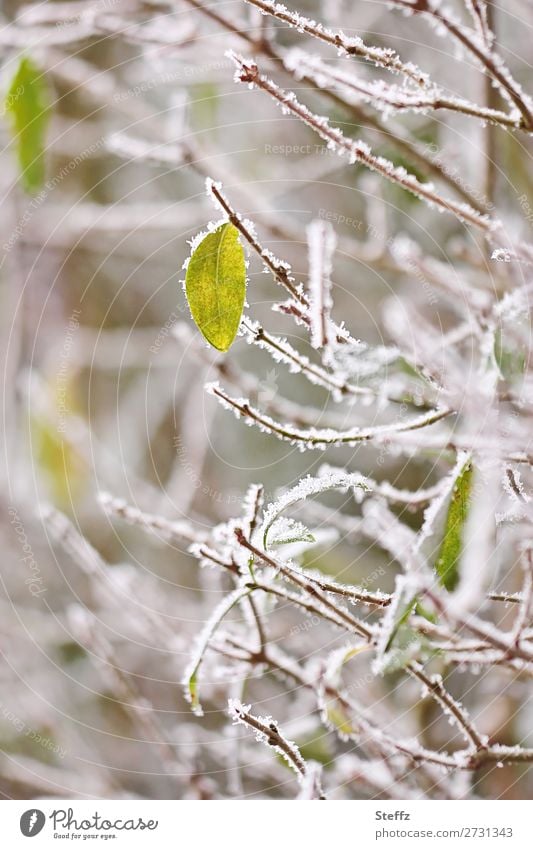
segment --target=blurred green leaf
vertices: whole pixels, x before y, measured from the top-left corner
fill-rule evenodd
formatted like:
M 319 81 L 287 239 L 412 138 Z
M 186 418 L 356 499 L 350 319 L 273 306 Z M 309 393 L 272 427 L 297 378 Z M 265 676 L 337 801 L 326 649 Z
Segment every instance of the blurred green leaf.
M 457 478 L 451 498 L 446 519 L 443 542 L 436 563 L 436 569 L 441 583 L 447 590 L 451 591 L 456 587 L 460 577 L 458 567 L 463 545 L 464 528 L 466 523 L 471 494 L 473 474 L 473 468 L 471 462 L 467 461 Z
M 46 131 L 50 115 L 47 89 L 42 72 L 37 67 L 30 58 L 25 57 L 21 60 L 6 96 L 5 105 L 6 111 L 11 114 L 16 143 L 22 182 L 26 191 L 35 194 L 42 186 L 45 179 L 45 161 L 44 156 Z
M 314 761 L 323 765 L 326 769 L 334 764 L 334 754 L 329 736 L 322 729 L 311 735 L 296 740 L 295 742 L 303 758 L 307 762 Z M 291 768 L 284 757 L 278 753 L 275 758 L 280 764 L 290 770 Z
M 313 735 L 296 742 L 302 756 L 306 762 L 313 761 L 321 764 L 326 767 L 331 766 L 334 758 L 330 741 L 323 731 L 318 732 L 318 736 Z
M 511 380 L 516 377 L 523 375 L 527 363 L 525 349 L 513 350 L 505 345 L 502 332 L 498 331 L 495 336 L 494 349 L 494 357 L 501 374 L 506 380 Z
M 61 435 L 51 423 L 38 416 L 31 416 L 31 433 L 34 456 L 46 478 L 50 489 L 51 501 L 62 509 L 67 510 L 72 508 L 73 499 L 78 498 L 86 486 L 88 470 L 85 461 L 70 442 L 63 439 Z
M 226 223 L 206 235 L 192 253 L 186 272 L 185 289 L 192 317 L 205 339 L 215 348 L 220 351 L 227 351 L 233 342 L 238 330 L 244 305 L 246 290 L 246 267 L 244 251 L 239 239 L 239 232 L 232 224 Z
M 428 621 L 436 624 L 437 620 L 437 615 L 429 610 L 418 601 L 417 600 L 415 608 L 415 613 L 420 616 L 424 618 Z
M 358 728 L 352 722 L 348 714 L 343 705 L 339 702 L 329 701 L 324 709 L 324 718 L 327 724 L 334 727 L 342 738 L 348 738 L 358 733 Z

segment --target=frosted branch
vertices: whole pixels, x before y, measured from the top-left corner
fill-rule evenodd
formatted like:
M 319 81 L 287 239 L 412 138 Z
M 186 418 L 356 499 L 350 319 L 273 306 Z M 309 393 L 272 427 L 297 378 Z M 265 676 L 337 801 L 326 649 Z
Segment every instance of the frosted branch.
M 479 37 L 473 38 L 469 30 L 465 27 L 441 4 L 436 4 L 428 0 L 391 0 L 391 5 L 419 14 L 428 16 L 433 23 L 444 28 L 464 47 L 471 53 L 494 81 L 506 99 L 516 107 L 522 117 L 521 126 L 529 131 L 533 131 L 533 106 L 529 97 L 524 92 L 519 83 L 514 79 L 502 58 L 486 45 Z
M 331 284 L 332 260 L 336 245 L 336 239 L 334 231 L 330 223 L 322 220 L 317 220 L 312 222 L 307 231 L 309 256 L 309 283 L 310 303 L 309 308 L 311 343 L 315 349 L 325 348 L 328 354 L 332 338 L 330 326 L 331 322 L 331 311 L 333 304 L 331 292 Z
M 302 757 L 296 744 L 288 740 L 280 731 L 278 725 L 273 720 L 271 716 L 263 717 L 258 717 L 252 714 L 250 705 L 245 705 L 235 699 L 230 699 L 228 703 L 228 712 L 234 723 L 244 725 L 252 729 L 255 733 L 256 740 L 271 747 L 282 756 L 287 763 L 297 774 L 304 788 L 309 792 L 309 786 L 306 779 L 311 779 L 311 785 L 317 792 L 309 798 L 325 799 L 316 771 L 310 769 Z
M 351 164 L 360 163 L 423 200 L 430 206 L 452 214 L 461 221 L 473 225 L 487 235 L 499 228 L 500 224 L 481 214 L 467 204 L 462 204 L 442 197 L 430 183 L 421 183 L 418 178 L 401 166 L 396 166 L 388 159 L 375 155 L 365 143 L 348 138 L 338 129 L 331 126 L 327 117 L 316 115 L 298 101 L 294 93 L 285 91 L 260 72 L 254 61 L 244 59 L 230 50 L 228 54 L 237 65 L 236 79 L 269 94 L 281 107 L 285 113 L 294 115 L 311 128 L 325 141 L 331 150 L 335 150 L 341 155 L 347 156 Z
M 386 437 L 393 439 L 393 435 L 429 427 L 452 414 L 448 409 L 436 410 L 414 418 L 407 422 L 399 421 L 389 425 L 361 428 L 354 428 L 348 431 L 337 431 L 333 429 L 324 429 L 314 428 L 306 430 L 276 421 L 253 407 L 246 398 L 234 398 L 225 393 L 218 384 L 206 384 L 206 391 L 218 399 L 223 406 L 232 411 L 247 424 L 259 427 L 263 432 L 272 434 L 283 441 L 287 441 L 304 449 L 322 449 L 328 446 L 354 445 Z
M 247 3 L 256 7 L 264 14 L 269 14 L 298 31 L 309 35 L 334 47 L 341 54 L 358 57 L 374 65 L 388 70 L 394 73 L 403 75 L 420 86 L 427 85 L 427 76 L 411 62 L 404 63 L 393 49 L 376 47 L 366 45 L 360 37 L 348 37 L 341 31 L 335 32 L 314 21 L 288 9 L 285 5 L 269 0 L 246 0 Z
M 134 506 L 130 505 L 124 500 L 113 496 L 108 493 L 101 492 L 98 497 L 99 503 L 108 515 L 120 519 L 130 525 L 139 527 L 154 534 L 159 535 L 165 539 L 179 544 L 185 542 L 198 542 L 207 538 L 207 534 L 197 531 L 188 521 L 172 521 L 160 516 L 146 513 Z
M 440 675 L 427 675 L 420 664 L 412 661 L 407 670 L 422 684 L 425 692 L 429 692 L 441 706 L 445 712 L 459 728 L 475 752 L 481 752 L 487 748 L 488 738 L 482 737 L 471 721 L 464 707 L 449 694 L 444 685 Z
M 517 129 L 522 127 L 520 116 L 477 104 L 456 96 L 447 96 L 437 85 L 432 85 L 425 89 L 415 90 L 387 84 L 382 81 L 369 81 L 326 63 L 318 57 L 312 56 L 298 49 L 293 49 L 285 59 L 286 66 L 297 76 L 305 74 L 312 77 L 320 88 L 335 87 L 345 98 L 353 98 L 355 103 L 360 102 L 366 103 L 380 110 L 387 116 L 394 113 L 411 112 L 425 113 L 443 110 L 457 113 L 505 127 Z

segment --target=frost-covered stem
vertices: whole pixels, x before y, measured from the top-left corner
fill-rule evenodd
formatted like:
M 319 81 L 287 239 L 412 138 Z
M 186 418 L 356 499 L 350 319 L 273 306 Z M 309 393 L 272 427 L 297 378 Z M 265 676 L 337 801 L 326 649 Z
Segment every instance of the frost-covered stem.
M 359 106 L 348 101 L 331 89 L 325 89 L 319 86 L 312 74 L 304 74 L 299 77 L 311 86 L 319 94 L 327 98 L 336 106 L 348 111 L 356 122 L 382 136 L 388 144 L 393 146 L 426 173 L 430 173 L 447 184 L 468 203 L 482 213 L 483 209 L 475 197 L 471 195 L 461 181 L 457 181 L 447 168 L 438 161 L 427 156 L 421 148 L 404 134 L 399 126 L 394 134 L 375 115 Z M 281 69 L 288 70 L 285 65 L 284 55 L 270 42 L 261 41 L 257 42 L 249 32 L 236 26 L 233 22 L 213 10 L 213 6 L 207 6 L 197 0 L 183 0 L 188 4 L 218 24 L 227 31 L 237 36 L 253 49 L 266 57 Z
M 533 749 L 521 748 L 517 746 L 505 746 L 495 745 L 483 751 L 475 761 L 475 766 L 488 762 L 509 763 L 521 763 L 525 762 L 529 763 L 533 762 Z
M 404 63 L 395 51 L 385 48 L 368 46 L 358 37 L 348 37 L 341 31 L 335 32 L 318 23 L 290 10 L 285 6 L 272 0 L 244 0 L 250 4 L 261 10 L 264 14 L 268 14 L 296 29 L 330 45 L 346 55 L 353 56 L 364 59 L 374 65 L 405 76 L 421 86 L 427 85 L 427 76 L 411 62 Z
M 243 512 L 244 523 L 243 532 L 250 541 L 258 524 L 264 501 L 264 489 L 262 485 L 252 484 L 248 490 L 245 499 L 245 504 Z M 261 613 L 252 595 L 249 595 L 246 599 L 251 611 L 255 624 L 257 632 L 259 646 L 258 653 L 263 653 L 266 647 L 268 640 L 266 630 Z M 248 566 L 251 575 L 253 575 L 253 570 L 250 562 Z
M 229 32 L 238 37 L 244 40 L 249 44 L 257 47 L 261 45 L 262 49 L 266 52 L 268 45 L 262 41 L 258 43 L 254 38 L 241 27 L 230 19 L 218 13 L 214 4 L 207 5 L 196 0 L 183 0 L 190 6 L 198 10 L 208 18 L 221 26 Z
M 520 604 L 522 601 L 522 597 L 519 595 L 492 592 L 488 594 L 488 598 L 493 601 L 497 601 L 507 603 L 515 603 Z
M 258 399 L 261 389 L 261 383 L 256 376 L 239 370 L 234 362 L 226 358 L 220 358 L 213 362 L 206 348 L 200 344 L 196 345 L 192 343 L 187 349 L 198 359 L 207 365 L 223 379 L 242 394 L 250 398 Z M 308 405 L 303 406 L 277 395 L 264 401 L 264 407 L 268 414 L 278 418 L 291 420 L 299 425 L 314 425 L 323 412 Z M 257 325 L 253 322 L 253 327 L 244 319 L 241 326 L 246 328 L 248 341 L 253 344 L 257 342 L 254 335 Z M 332 389 L 328 372 L 318 367 L 327 384 L 321 383 L 317 377 L 315 382 L 319 385 L 324 385 L 328 389 Z M 189 328 L 181 323 L 174 334 L 179 342 L 183 343 L 182 331 Z M 314 369 L 307 359 L 301 358 L 301 366 L 298 370 L 307 375 L 307 366 Z M 374 398 L 376 394 L 370 389 L 361 389 L 361 393 Z M 296 352 L 288 346 L 286 350 L 287 358 L 293 350 L 295 360 L 299 359 Z M 328 420 L 335 420 L 334 414 L 328 415 Z M 272 339 L 277 343 L 281 344 L 281 340 Z M 187 337 L 188 343 L 191 337 L 189 333 Z M 341 415 L 339 419 L 345 420 Z M 268 352 L 273 354 L 273 349 Z M 360 387 L 352 387 L 356 390 Z
M 220 185 L 208 179 L 207 188 L 217 204 L 226 215 L 231 223 L 236 227 L 271 273 L 276 281 L 286 289 L 302 308 L 298 313 L 299 319 L 309 327 L 311 323 L 309 312 L 310 302 L 301 285 L 295 285 L 289 264 L 277 258 L 267 249 L 262 246 L 252 230 L 230 203 L 223 193 Z M 339 343 L 343 344 L 348 341 L 347 333 L 331 321 L 332 328 Z
M 317 349 L 323 348 L 327 350 L 331 342 L 330 331 L 332 302 L 331 285 L 332 260 L 336 245 L 335 231 L 329 222 L 319 219 L 312 222 L 307 229 L 309 256 L 309 267 L 310 333 L 311 345 Z
M 260 72 L 256 63 L 238 56 L 234 52 L 228 51 L 237 66 L 237 79 L 267 93 L 288 112 L 294 115 L 311 128 L 330 145 L 348 156 L 352 164 L 360 163 L 428 203 L 455 216 L 461 221 L 465 221 L 479 229 L 486 235 L 490 234 L 500 225 L 467 204 L 460 204 L 439 195 L 430 184 L 421 182 L 412 174 L 396 166 L 389 160 L 374 154 L 366 144 L 346 137 L 339 129 L 331 127 L 327 118 L 319 117 L 298 101 L 293 93 L 288 93 Z
M 263 248 L 254 234 L 230 204 L 222 192 L 221 187 L 209 179 L 207 185 L 208 191 L 227 216 L 229 221 L 233 224 L 256 253 L 264 264 L 270 271 L 278 283 L 284 287 L 298 302 L 308 308 L 309 302 L 301 288 L 294 285 L 294 279 L 291 275 L 289 266 L 276 258 L 267 250 Z
M 368 592 L 362 588 L 339 584 L 325 580 L 321 576 L 318 580 L 314 575 L 309 575 L 309 579 L 318 584 L 323 591 L 365 604 L 383 608 L 387 607 L 391 601 L 391 596 L 386 593 L 376 593 Z
M 252 589 L 256 589 L 268 593 L 302 608 L 308 613 L 316 615 L 325 620 L 330 622 L 340 628 L 345 628 L 345 623 L 331 615 L 318 606 L 313 604 L 312 602 L 306 601 L 304 597 L 291 592 L 281 587 L 255 580 L 256 581 L 247 585 Z
M 513 629 L 512 638 L 514 645 L 519 647 L 524 637 L 524 631 L 530 624 L 533 613 L 533 550 L 529 547 L 524 551 L 523 558 L 524 577 L 521 594 L 521 602 Z
M 252 596 L 248 596 L 247 600 L 251 609 L 256 626 L 259 644 L 259 652 L 263 653 L 268 642 L 268 640 L 264 624 L 256 603 Z
M 248 726 L 256 732 L 259 740 L 279 751 L 289 764 L 302 779 L 306 776 L 308 769 L 307 765 L 296 745 L 288 741 L 280 731 L 277 724 L 269 718 L 256 717 L 250 711 L 250 707 L 234 700 L 229 701 L 229 714 L 235 721 Z M 326 798 L 320 788 L 318 798 L 322 800 Z
M 290 265 L 274 256 L 271 251 L 263 247 L 252 230 L 230 203 L 224 194 L 220 185 L 208 179 L 206 188 L 220 208 L 245 239 L 271 273 L 276 281 L 287 290 L 302 308 L 298 313 L 298 318 L 310 327 L 311 321 L 309 312 L 310 302 L 301 285 L 296 285 L 292 276 Z M 340 327 L 331 322 L 331 329 L 336 335 L 337 341 L 342 344 L 348 342 L 348 334 Z
M 322 591 L 368 605 L 383 608 L 387 607 L 390 603 L 391 599 L 390 595 L 384 593 L 380 595 L 368 593 L 361 588 L 337 584 L 322 580 L 310 575 L 309 580 L 317 584 Z M 270 591 L 274 592 L 282 597 L 289 598 L 284 591 L 278 592 L 278 587 L 270 584 L 266 584 L 256 581 L 254 586 L 264 591 Z M 291 597 L 292 601 L 299 596 Z
M 98 497 L 99 502 L 106 513 L 111 516 L 119 518 L 129 525 L 138 526 L 152 533 L 159 533 L 166 539 L 177 543 L 190 542 L 198 542 L 206 538 L 206 534 L 196 530 L 186 521 L 174 521 L 168 520 L 161 516 L 146 513 L 122 499 L 113 496 L 105 492 L 101 492 Z
M 456 97 L 447 97 L 439 87 L 434 87 L 425 92 L 414 92 L 363 80 L 335 67 L 331 67 L 315 57 L 309 57 L 302 51 L 298 51 L 294 59 L 295 73 L 301 74 L 300 68 L 304 67 L 306 74 L 316 74 L 317 83 L 320 79 L 340 86 L 345 90 L 351 91 L 372 105 L 380 104 L 398 111 L 445 110 L 516 129 L 519 125 L 518 119 L 491 105 L 484 106 Z
M 249 491 L 253 499 L 250 505 L 250 511 L 248 525 L 248 536 L 250 540 L 258 524 L 261 510 L 262 510 L 264 501 L 264 489 L 263 485 L 254 485 Z
M 485 745 L 481 739 L 481 748 L 473 752 L 465 752 L 463 758 L 423 748 L 411 743 L 394 739 L 365 716 L 346 694 L 331 684 L 326 684 L 325 689 L 326 695 L 339 701 L 346 710 L 355 713 L 360 728 L 369 736 L 370 740 L 381 752 L 384 757 L 390 757 L 391 751 L 404 755 L 413 763 L 423 768 L 426 764 L 434 764 L 450 768 L 470 771 L 476 769 L 485 762 L 502 762 L 506 763 L 523 762 L 533 762 L 533 749 L 527 749 L 516 746 Z M 305 676 L 298 667 L 291 663 L 284 663 L 278 655 L 267 650 L 266 656 L 254 661 L 250 656 L 250 662 L 264 662 L 273 670 L 292 678 L 301 686 L 316 692 L 315 684 Z
M 387 425 L 342 431 L 311 429 L 305 430 L 279 423 L 252 407 L 246 399 L 235 399 L 228 395 L 216 384 L 209 384 L 206 388 L 211 394 L 220 399 L 222 403 L 239 415 L 248 423 L 255 424 L 265 431 L 273 434 L 282 440 L 304 445 L 310 448 L 321 448 L 325 446 L 355 445 L 364 442 L 369 442 L 378 437 L 391 437 L 395 434 L 425 428 L 438 422 L 452 414 L 450 410 L 433 410 L 429 413 L 418 417 L 408 422 L 398 422 Z
M 245 538 L 240 529 L 236 529 L 235 534 L 238 542 L 266 565 L 283 575 L 287 579 L 294 583 L 350 627 L 351 630 L 368 640 L 372 637 L 372 632 L 362 623 L 349 614 L 341 607 L 335 604 L 317 588 L 314 581 L 288 567 L 285 562 L 270 555 L 254 546 Z
M 313 761 L 306 764 L 306 773 L 301 782 L 301 789 L 297 799 L 301 801 L 319 800 L 327 798 L 323 794 L 321 788 L 322 765 L 317 762 Z
M 380 752 L 387 761 L 392 754 L 402 754 L 415 764 L 423 769 L 426 763 L 432 763 L 453 768 L 458 766 L 456 762 L 450 755 L 429 751 L 410 744 L 397 741 L 366 717 L 360 707 L 356 704 L 342 691 L 332 684 L 324 683 L 324 692 L 328 697 L 338 700 L 344 709 L 357 716 L 357 723 L 369 739 L 362 744 Z M 278 653 L 268 652 L 265 661 L 270 668 L 284 676 L 288 676 L 294 680 L 301 686 L 310 690 L 315 694 L 318 703 L 320 697 L 318 692 L 316 683 L 304 675 L 299 667 L 292 663 L 286 663 Z
M 216 552 L 203 543 L 194 547 L 193 548 L 192 552 L 198 559 L 220 567 L 229 571 L 236 576 L 241 575 L 240 570 L 236 563 L 230 561 L 226 561 Z
M 508 484 L 510 488 L 518 500 L 523 502 L 527 502 L 527 500 L 523 488 L 520 484 L 514 469 L 512 467 L 508 466 L 505 471 Z
M 442 3 L 438 5 L 427 0 L 391 0 L 391 5 L 429 16 L 440 25 L 444 26 L 453 37 L 471 52 L 496 82 L 501 90 L 507 95 L 521 113 L 523 121 L 522 128 L 533 132 L 533 115 L 520 86 L 514 79 L 499 56 L 487 49 L 483 49 L 480 43 L 473 39 L 467 29 L 457 22 L 449 17 Z
M 284 340 L 267 332 L 259 323 L 250 321 L 245 318 L 242 323 L 252 342 L 270 350 L 275 357 L 279 357 L 293 368 L 307 376 L 312 382 L 325 388 L 334 393 L 338 393 L 343 396 L 374 396 L 375 392 L 371 388 L 357 386 L 346 381 L 339 379 L 320 366 L 310 362 L 307 358 L 301 355 Z
M 50 505 L 43 505 L 40 511 L 40 515 L 53 539 L 59 542 L 85 574 L 92 580 L 100 582 L 106 570 L 106 565 L 99 554 L 85 537 L 80 534 L 69 519 L 58 510 Z
M 198 638 L 196 647 L 184 675 L 183 681 L 185 698 L 189 702 L 194 713 L 199 716 L 204 715 L 199 696 L 198 685 L 199 670 L 212 639 L 225 617 L 237 603 L 249 595 L 253 590 L 242 585 L 237 587 L 230 594 L 224 597 L 205 624 L 203 629 Z
M 489 203 L 493 203 L 495 197 L 498 168 L 497 164 L 498 148 L 497 128 L 490 122 L 485 126 L 485 180 L 484 193 Z M 483 0 L 470 0 L 473 15 L 478 24 L 480 35 L 484 39 L 487 51 L 491 51 L 495 35 L 495 10 L 491 2 L 488 6 Z M 486 106 L 490 109 L 494 109 L 497 105 L 497 91 L 490 76 L 485 73 L 484 78 L 485 100 Z
M 482 39 L 487 49 L 490 49 L 494 40 L 494 28 L 492 18 L 493 7 L 491 3 L 490 5 L 484 0 L 465 0 L 465 4 L 473 19 L 479 35 Z
M 444 686 L 442 679 L 439 675 L 426 675 L 421 664 L 412 661 L 406 668 L 409 673 L 419 681 L 451 717 L 475 751 L 481 751 L 487 747 L 481 736 L 472 723 L 463 707 L 450 695 Z
M 424 592 L 432 601 L 441 614 L 450 622 L 457 626 L 465 628 L 503 653 L 504 657 L 511 658 L 519 658 L 529 663 L 533 663 L 533 652 L 526 648 L 523 644 L 517 645 L 508 637 L 491 625 L 482 621 L 479 617 L 472 615 L 468 618 L 458 615 L 454 608 L 444 603 L 441 597 L 427 587 Z
M 365 475 L 365 480 L 369 490 L 375 495 L 379 495 L 391 502 L 402 504 L 414 507 L 419 507 L 428 503 L 441 494 L 446 482 L 446 478 L 441 479 L 434 485 L 425 489 L 420 489 L 416 491 L 404 490 L 399 489 L 387 481 L 377 481 Z M 327 471 L 343 472 L 345 470 L 326 464 L 320 468 L 320 475 Z M 328 515 L 318 515 L 320 520 L 327 522 Z M 348 521 L 353 522 L 355 517 L 346 517 Z M 346 527 L 342 524 L 339 529 L 346 531 Z

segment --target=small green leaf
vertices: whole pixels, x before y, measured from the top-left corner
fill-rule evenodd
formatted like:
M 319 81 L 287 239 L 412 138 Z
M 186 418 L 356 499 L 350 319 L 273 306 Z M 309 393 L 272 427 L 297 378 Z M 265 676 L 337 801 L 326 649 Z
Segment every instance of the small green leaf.
M 387 675 L 403 669 L 414 660 L 425 662 L 439 654 L 439 650 L 434 649 L 432 645 L 423 634 L 411 628 L 406 621 L 398 629 L 395 635 L 393 644 L 384 656 L 382 663 L 382 673 Z
M 304 536 L 299 536 L 283 538 L 276 540 L 271 543 L 272 547 L 274 544 L 278 546 L 292 544 L 303 542 L 311 543 L 315 542 L 315 537 L 310 533 Z
M 342 738 L 346 739 L 358 733 L 358 729 L 353 723 L 344 707 L 341 703 L 333 704 L 329 701 L 323 711 L 323 717 L 327 725 L 334 727 Z
M 194 713 L 201 716 L 203 712 L 200 701 L 199 686 L 199 671 L 211 639 L 227 614 L 240 600 L 252 592 L 253 587 L 248 586 L 244 587 L 238 587 L 223 600 L 206 623 L 190 665 L 186 672 L 185 681 L 185 697 L 189 702 Z
M 433 656 L 435 652 L 426 638 L 411 626 L 410 619 L 413 614 L 422 615 L 426 618 L 431 615 L 419 607 L 418 596 L 404 590 L 401 595 L 399 606 L 386 643 L 380 653 L 380 665 L 382 674 L 387 675 L 404 668 L 414 659 L 422 661 Z
M 393 627 L 389 636 L 389 638 L 385 647 L 384 652 L 385 653 L 389 652 L 395 640 L 402 628 L 408 621 L 417 604 L 417 600 L 416 596 L 414 598 L 410 599 L 403 609 Z
M 246 265 L 243 247 L 240 242 L 238 229 L 230 223 L 225 223 L 206 235 L 194 250 L 187 266 L 185 285 L 186 294 L 193 320 L 207 341 L 219 351 L 227 351 L 233 342 L 238 330 L 243 310 L 246 291 Z
M 414 612 L 418 615 L 424 618 L 431 623 L 436 624 L 437 622 L 437 615 L 429 610 L 418 601 L 417 600 Z
M 288 519 L 279 519 L 277 523 L 278 527 L 276 529 L 276 522 L 272 528 L 270 546 L 278 546 L 296 543 L 311 543 L 315 542 L 315 538 L 306 526 L 290 518 Z
M 510 347 L 506 347 L 502 331 L 498 331 L 495 336 L 494 347 L 494 359 L 502 377 L 506 380 L 511 380 L 522 375 L 526 369 L 527 361 L 525 349 L 514 350 Z
M 27 192 L 34 193 L 40 189 L 45 179 L 45 163 L 44 156 L 46 131 L 50 115 L 47 89 L 43 75 L 30 58 L 22 58 L 6 96 L 5 107 L 12 117 L 13 129 L 16 139 L 18 157 L 22 181 Z
M 457 478 L 451 498 L 446 519 L 443 542 L 436 563 L 436 570 L 441 583 L 447 590 L 452 591 L 457 586 L 459 579 L 459 561 L 462 553 L 464 530 L 467 518 L 471 494 L 473 474 L 473 468 L 471 462 L 467 461 Z

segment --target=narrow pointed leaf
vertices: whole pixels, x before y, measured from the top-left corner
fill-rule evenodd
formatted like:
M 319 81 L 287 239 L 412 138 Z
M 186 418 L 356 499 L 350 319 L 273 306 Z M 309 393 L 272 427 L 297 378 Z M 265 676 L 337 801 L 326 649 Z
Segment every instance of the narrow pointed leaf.
M 443 542 L 436 563 L 436 570 L 441 583 L 447 590 L 451 591 L 457 586 L 459 579 L 459 563 L 462 552 L 464 532 L 470 502 L 473 473 L 472 463 L 467 462 L 457 478 L 449 506 L 446 521 Z
M 35 194 L 42 186 L 45 179 L 45 161 L 44 156 L 46 131 L 50 115 L 47 89 L 42 72 L 38 69 L 30 58 L 25 57 L 21 60 L 6 96 L 5 105 L 6 111 L 11 114 L 16 143 L 22 182 L 26 191 Z
M 405 605 L 392 628 L 386 644 L 385 646 L 384 653 L 389 652 L 392 647 L 395 640 L 403 626 L 407 623 L 417 604 L 417 600 L 415 596 Z
M 272 528 L 270 542 L 270 546 L 279 546 L 296 543 L 311 543 L 315 542 L 315 538 L 305 525 L 292 519 L 278 519 Z
M 252 590 L 248 587 L 239 587 L 224 598 L 214 612 L 211 618 L 207 621 L 199 638 L 198 644 L 185 674 L 184 684 L 185 688 L 185 697 L 189 702 L 194 713 L 201 716 L 203 713 L 200 698 L 198 676 L 203 659 L 209 645 L 210 641 L 225 617 L 229 612 L 241 599 L 250 594 Z
M 233 342 L 238 330 L 244 306 L 246 290 L 246 265 L 244 251 L 239 239 L 239 232 L 231 223 L 225 223 L 206 235 L 193 252 L 187 267 L 185 283 L 185 290 L 192 317 L 205 339 L 215 348 L 220 351 L 227 351 Z

